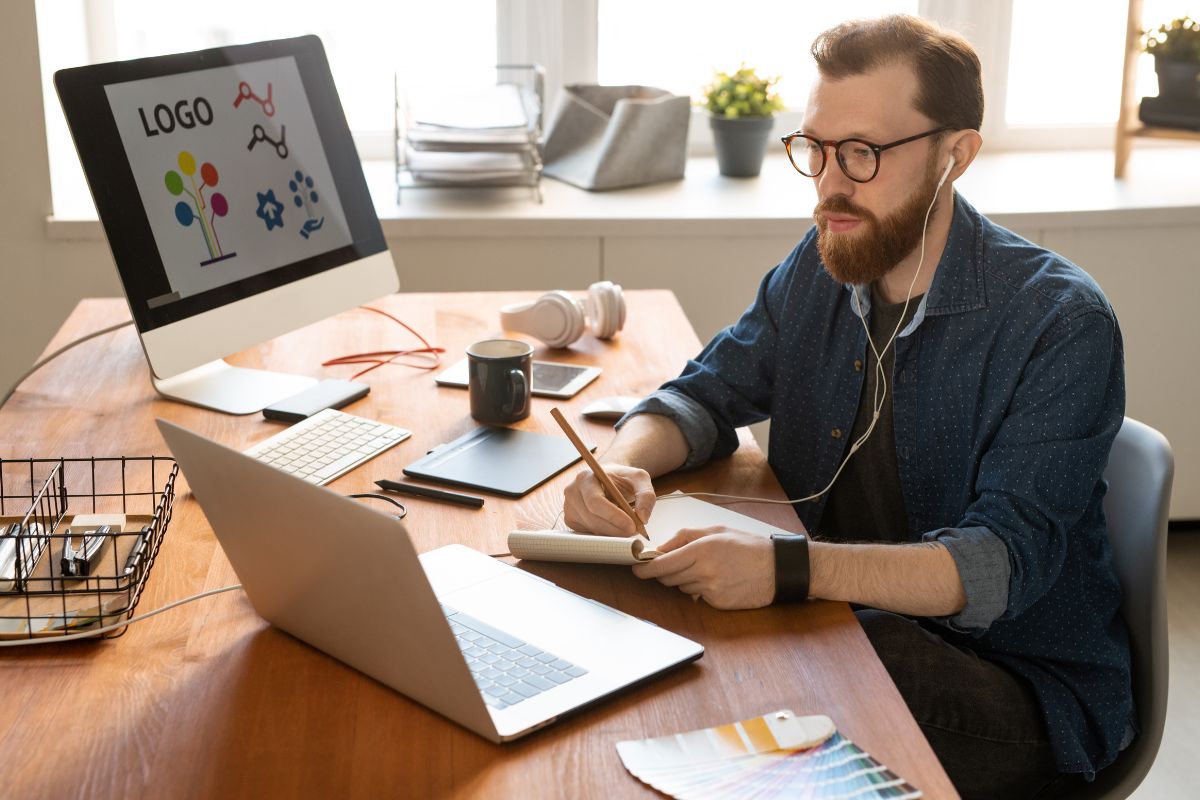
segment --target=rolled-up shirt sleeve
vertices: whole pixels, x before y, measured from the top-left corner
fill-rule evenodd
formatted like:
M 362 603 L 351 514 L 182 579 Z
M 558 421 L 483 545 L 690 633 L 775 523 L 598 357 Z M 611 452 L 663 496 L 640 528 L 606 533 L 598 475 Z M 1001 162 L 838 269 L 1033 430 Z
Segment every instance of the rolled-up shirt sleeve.
M 963 609 L 955 615 L 933 618 L 938 622 L 956 631 L 970 634 L 983 632 L 1004 613 L 1008 605 L 1010 569 L 1008 548 L 1001 539 L 986 527 L 944 528 L 924 533 L 923 541 L 936 541 L 947 548 L 955 562 L 967 601 Z
M 688 469 L 702 465 L 709 460 L 717 440 L 717 427 L 711 415 L 702 404 L 684 394 L 668 389 L 660 389 L 647 396 L 617 422 L 616 427 L 620 428 L 632 417 L 641 414 L 657 414 L 670 418 L 681 431 L 688 446 L 688 457 L 680 469 Z

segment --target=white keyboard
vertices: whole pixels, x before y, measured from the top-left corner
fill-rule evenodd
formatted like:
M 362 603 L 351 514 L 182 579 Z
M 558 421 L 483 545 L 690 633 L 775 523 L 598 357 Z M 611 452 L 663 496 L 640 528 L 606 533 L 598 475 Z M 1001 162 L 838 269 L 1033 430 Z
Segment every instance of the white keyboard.
M 319 485 L 329 482 L 411 436 L 411 431 L 388 424 L 362 418 L 333 409 L 326 409 L 243 451 L 246 455 Z

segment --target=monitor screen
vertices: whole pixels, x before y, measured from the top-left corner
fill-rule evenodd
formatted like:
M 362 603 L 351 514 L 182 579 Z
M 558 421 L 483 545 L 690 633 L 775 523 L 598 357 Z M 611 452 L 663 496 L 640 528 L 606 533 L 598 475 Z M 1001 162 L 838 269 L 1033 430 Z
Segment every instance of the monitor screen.
M 352 244 L 352 238 L 294 55 L 205 70 L 105 85 L 105 91 L 163 269 L 158 288 L 169 290 L 143 298 L 149 308 L 158 308 L 285 267 Z
M 319 38 L 304 37 L 61 70 L 54 81 L 156 382 L 197 369 L 247 347 L 396 290 L 398 281 Z
M 65 70 L 56 75 L 56 84 L 138 327 L 145 332 L 370 254 L 387 250 L 319 41 L 312 36 Z

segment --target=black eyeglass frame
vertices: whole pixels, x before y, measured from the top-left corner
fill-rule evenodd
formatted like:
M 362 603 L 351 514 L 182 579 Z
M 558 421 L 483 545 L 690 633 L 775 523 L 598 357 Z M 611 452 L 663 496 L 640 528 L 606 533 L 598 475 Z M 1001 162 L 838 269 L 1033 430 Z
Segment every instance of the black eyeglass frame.
M 885 144 L 880 145 L 855 137 L 839 140 L 821 140 L 797 130 L 781 138 L 791 164 L 798 172 L 806 177 L 816 178 L 823 173 L 828 163 L 827 148 L 833 147 L 839 168 L 848 179 L 858 183 L 866 183 L 872 180 L 878 175 L 883 151 L 937 134 L 954 130 L 951 126 L 941 126 L 930 130 Z M 870 177 L 860 179 L 850 175 L 840 150 L 841 146 L 852 142 L 867 146 L 875 155 L 875 168 Z M 821 166 L 815 173 L 810 175 L 798 166 L 791 152 L 792 141 L 801 138 L 817 144 L 820 148 L 822 159 Z

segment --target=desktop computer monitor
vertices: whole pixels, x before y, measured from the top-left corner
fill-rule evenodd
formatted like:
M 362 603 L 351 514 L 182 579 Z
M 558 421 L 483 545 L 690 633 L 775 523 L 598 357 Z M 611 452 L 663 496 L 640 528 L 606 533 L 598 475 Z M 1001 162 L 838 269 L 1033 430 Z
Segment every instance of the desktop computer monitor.
M 226 356 L 398 289 L 398 277 L 378 221 L 320 39 L 304 37 L 61 70 L 55 74 L 55 84 L 158 391 L 168 397 L 232 413 L 251 413 L 314 384 L 315 378 L 234 367 L 223 361 Z

